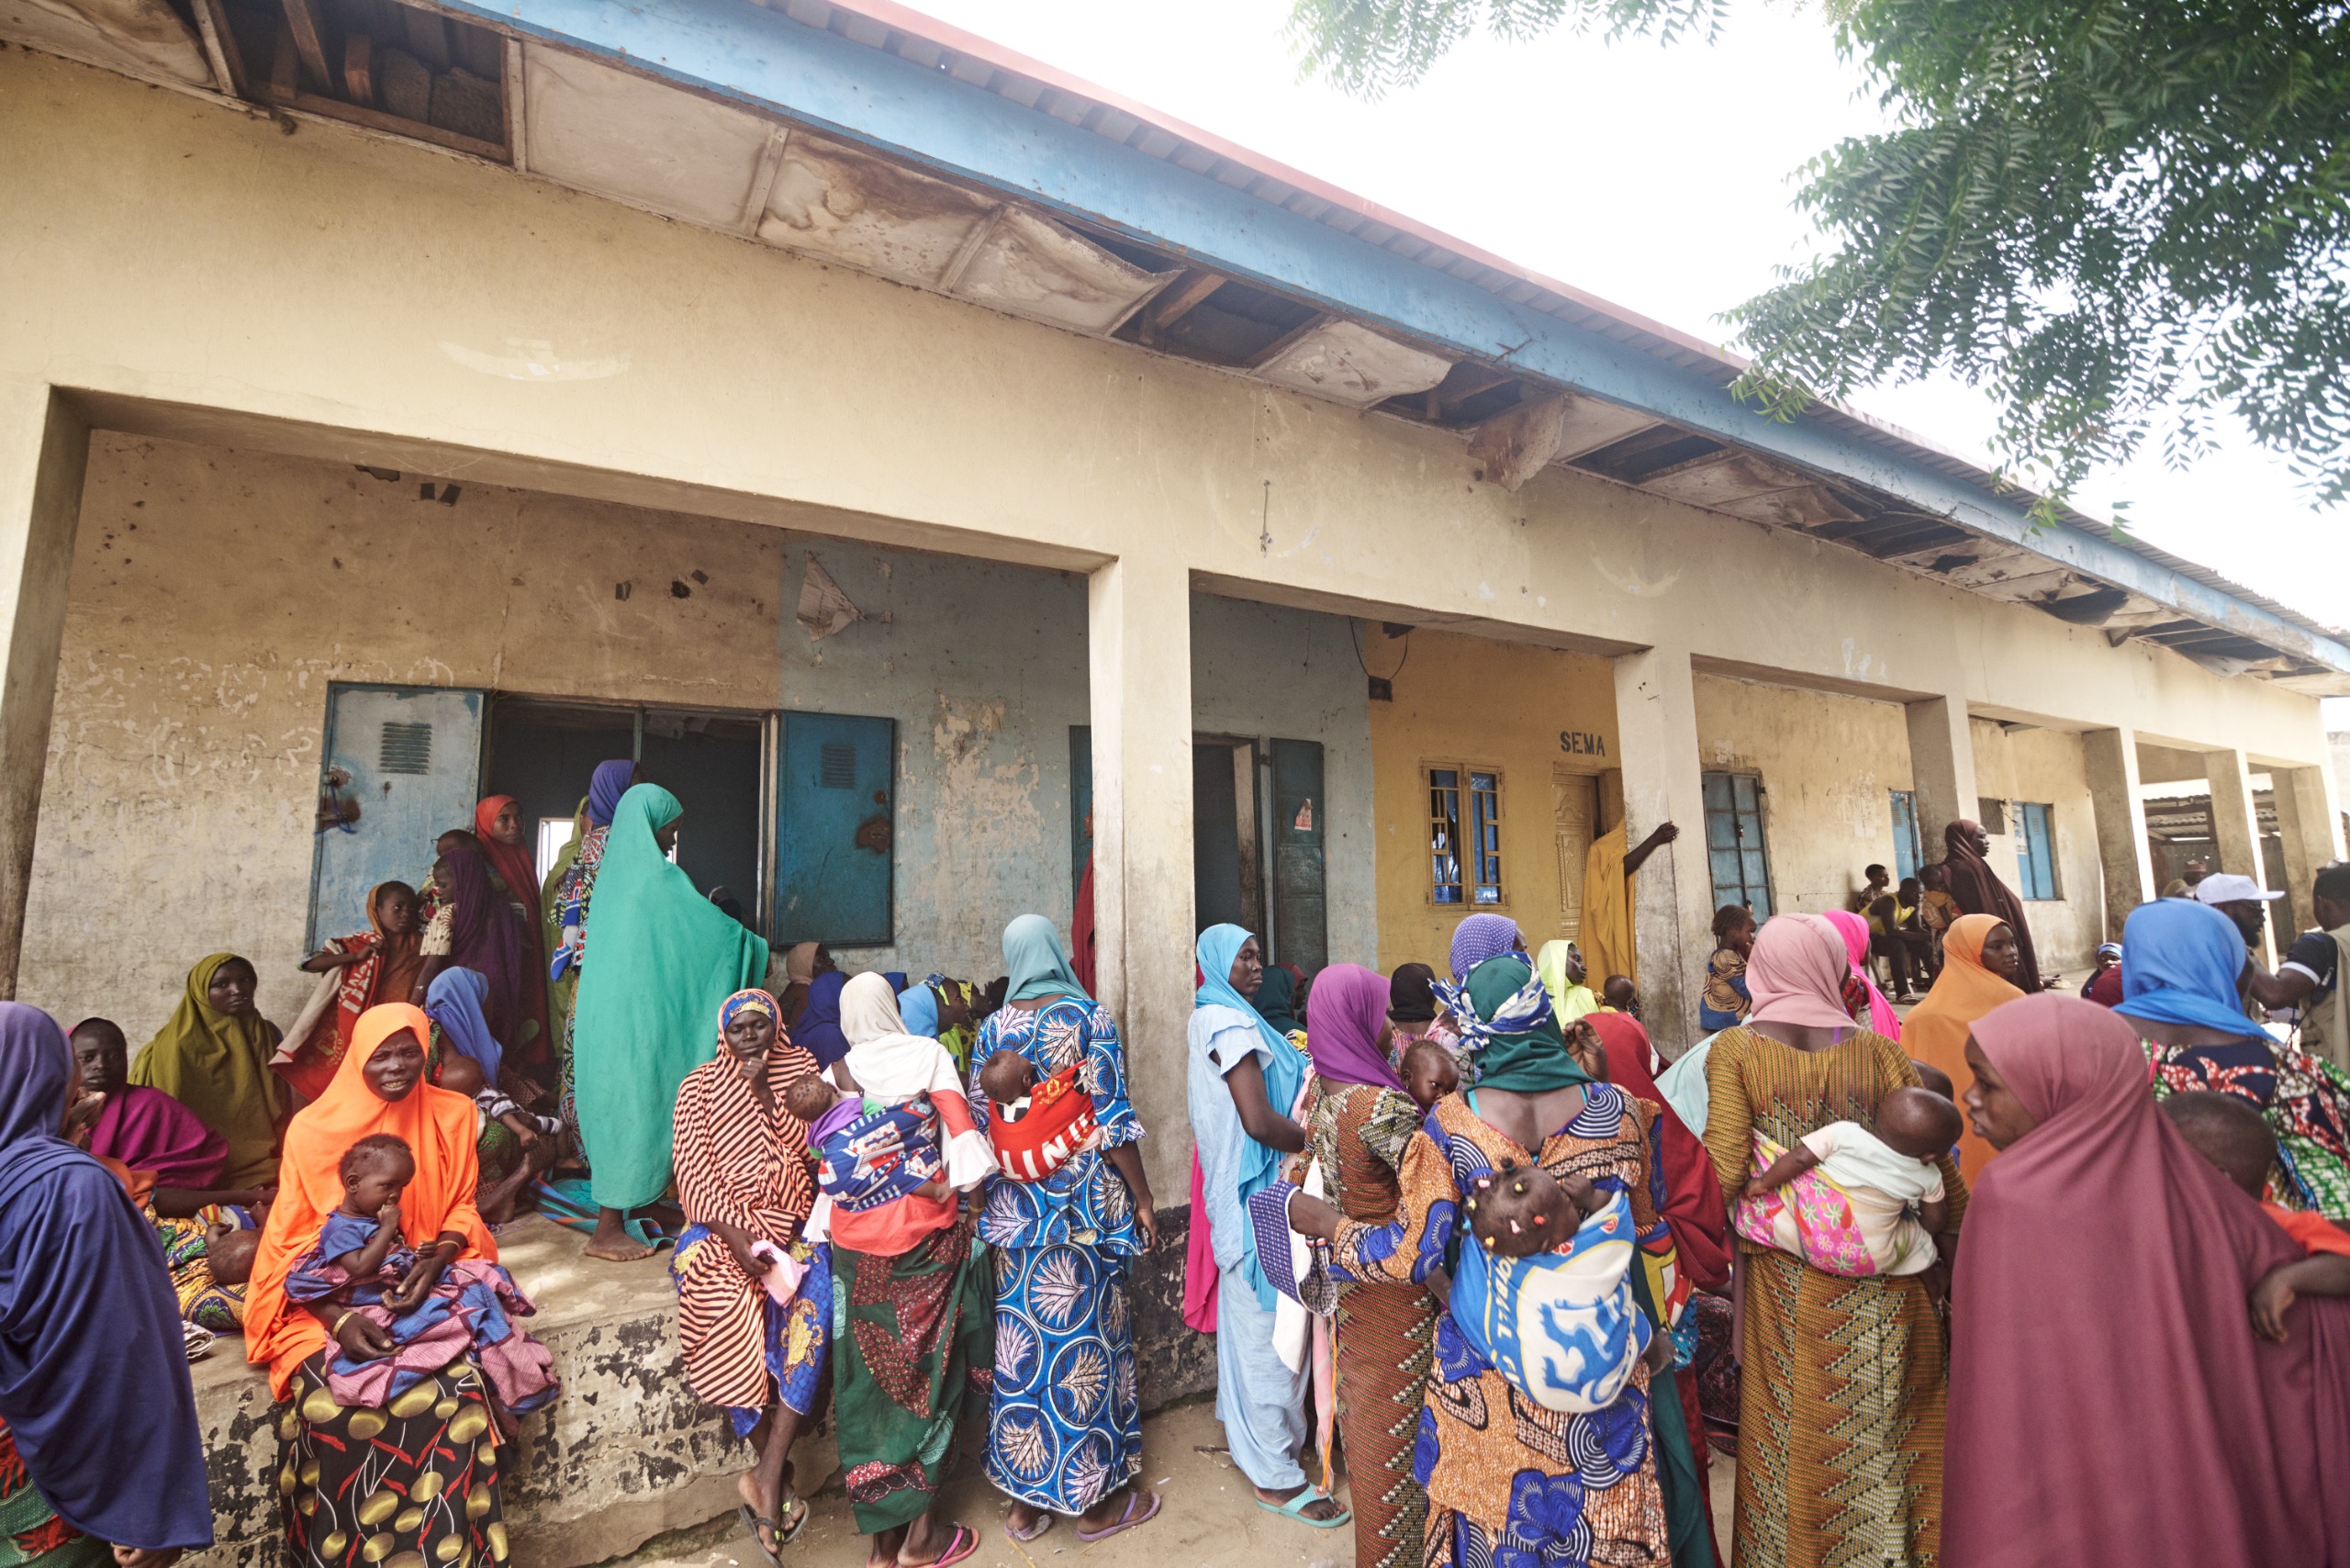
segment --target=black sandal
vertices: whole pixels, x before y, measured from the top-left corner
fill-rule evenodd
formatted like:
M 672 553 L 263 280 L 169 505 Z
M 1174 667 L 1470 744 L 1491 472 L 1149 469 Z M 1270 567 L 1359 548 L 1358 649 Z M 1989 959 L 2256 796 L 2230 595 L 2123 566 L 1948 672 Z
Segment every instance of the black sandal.
M 777 1551 L 785 1543 L 777 1522 L 773 1519 L 757 1516 L 746 1501 L 738 1504 L 738 1517 L 751 1534 L 755 1546 L 771 1568 L 784 1568 Z M 778 1545 L 770 1549 L 761 1532 L 762 1528 L 775 1534 Z M 806 1523 L 806 1512 L 803 1508 L 802 1527 Z

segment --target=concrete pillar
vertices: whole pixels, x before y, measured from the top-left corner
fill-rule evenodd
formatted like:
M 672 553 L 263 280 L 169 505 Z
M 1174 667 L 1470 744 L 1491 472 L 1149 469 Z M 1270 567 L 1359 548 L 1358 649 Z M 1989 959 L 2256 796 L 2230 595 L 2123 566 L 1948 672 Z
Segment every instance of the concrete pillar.
M 2134 730 L 2125 729 L 2089 730 L 2083 734 L 2083 749 L 2102 868 L 2105 939 L 2119 942 L 2131 910 L 2156 896 L 2143 805 L 2139 796 L 2140 775 Z
M 1097 973 L 1102 1000 L 1119 1019 L 1127 1053 L 1130 1097 L 1146 1128 L 1144 1162 L 1158 1204 L 1169 1207 L 1186 1202 L 1191 1140 L 1186 1095 L 1187 1027 L 1193 994 L 1192 702 L 1189 574 L 1180 558 L 1127 556 L 1094 571 L 1090 577 L 1089 617 Z
M 1636 846 L 1663 822 L 1672 821 L 1683 830 L 1676 841 L 1654 853 L 1631 880 L 1631 907 L 1643 1015 L 1652 1039 L 1663 1055 L 1673 1058 L 1697 1038 L 1696 1015 L 1705 966 L 1710 956 L 1712 887 L 1707 853 L 1702 778 L 1690 655 L 1686 648 L 1659 647 L 1620 656 L 1614 662 L 1628 846 Z
M 2270 768 L 2279 835 L 2283 847 L 2288 900 L 2277 907 L 2290 909 L 2290 930 L 2297 933 L 2315 925 L 2311 887 L 2318 868 L 2344 856 L 2340 817 L 2329 768 L 2316 767 Z
M 2256 883 L 2266 884 L 2255 800 L 2247 765 L 2242 751 L 2224 749 L 2205 752 L 2204 757 L 2210 786 L 2216 857 L 2212 869 L 2248 876 Z M 2268 924 L 2264 963 L 2274 969 L 2276 920 Z
M 1980 810 L 1968 713 L 1964 698 L 1953 696 L 1929 699 L 1904 705 L 1923 863 L 1937 863 L 1942 858 L 1945 829 L 1953 821 L 1975 819 Z
M 67 588 L 87 455 L 88 428 L 45 384 L 0 380 L 0 635 L 5 635 L 5 667 L 0 667 L 0 997 L 14 998 L 57 677 Z

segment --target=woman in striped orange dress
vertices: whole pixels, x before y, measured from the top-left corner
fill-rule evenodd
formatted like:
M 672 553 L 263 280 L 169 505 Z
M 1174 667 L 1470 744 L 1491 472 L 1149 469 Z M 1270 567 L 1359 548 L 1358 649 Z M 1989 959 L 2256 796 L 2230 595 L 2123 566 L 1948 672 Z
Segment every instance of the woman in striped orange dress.
M 1923 1275 L 1846 1277 L 1740 1236 L 1736 1245 L 1743 1278 L 1742 1378 L 1733 1556 L 1740 1568 L 1802 1568 L 1863 1561 L 1878 1568 L 1930 1568 L 1940 1560 L 1946 1375 L 1945 1340 Z M 1871 1125 L 1878 1100 L 1895 1089 L 1919 1086 L 1919 1074 L 1898 1045 L 1852 1022 L 1840 993 L 1851 962 L 1841 935 L 1821 915 L 1778 915 L 1761 926 L 1746 971 L 1753 1007 L 1748 1022 L 1715 1036 L 1707 1063 L 1708 1114 L 1704 1138 L 1723 1193 L 1740 1194 L 1756 1169 L 1757 1139 L 1791 1148 L 1800 1137 L 1839 1120 Z M 1967 1195 L 1957 1162 L 1946 1154 L 1939 1161 L 1949 1208 L 1944 1239 L 1955 1242 Z
M 809 1507 L 790 1490 L 789 1451 L 801 1420 L 812 1413 L 826 1357 L 832 1305 L 829 1249 L 806 1243 L 800 1234 L 816 1197 L 805 1161 L 806 1128 L 782 1103 L 787 1085 L 818 1070 L 812 1058 L 782 1033 L 777 1002 L 762 990 L 745 990 L 728 998 L 720 1010 L 720 1055 L 686 1075 L 675 1105 L 674 1170 L 687 1219 L 669 1266 L 679 1294 L 679 1335 L 689 1384 L 699 1398 L 727 1407 L 736 1437 L 749 1437 L 757 1461 L 738 1481 L 741 1517 L 769 1561 L 805 1527 Z M 767 1286 L 796 1275 L 797 1289 L 780 1303 Z

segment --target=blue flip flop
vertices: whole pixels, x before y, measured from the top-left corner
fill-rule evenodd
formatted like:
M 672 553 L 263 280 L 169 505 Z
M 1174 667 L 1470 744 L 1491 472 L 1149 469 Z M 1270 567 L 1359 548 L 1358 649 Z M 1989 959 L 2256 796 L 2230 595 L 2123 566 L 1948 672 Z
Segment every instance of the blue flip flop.
M 1310 1484 L 1284 1503 L 1277 1505 L 1257 1498 L 1258 1506 L 1267 1511 L 1318 1529 L 1333 1529 L 1348 1524 L 1351 1519 L 1351 1510 L 1343 1509 L 1330 1518 L 1305 1518 L 1302 1510 L 1317 1502 L 1334 1500 L 1330 1494 L 1316 1484 Z

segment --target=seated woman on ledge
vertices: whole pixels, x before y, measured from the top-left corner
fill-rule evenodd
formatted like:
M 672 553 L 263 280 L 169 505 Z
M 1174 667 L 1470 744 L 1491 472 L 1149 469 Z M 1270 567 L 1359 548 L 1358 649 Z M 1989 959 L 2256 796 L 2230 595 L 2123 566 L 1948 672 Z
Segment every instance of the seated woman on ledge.
M 292 1404 L 280 1424 L 290 1562 L 341 1568 L 354 1540 L 364 1540 L 377 1561 L 414 1552 L 429 1562 L 505 1561 L 509 1551 L 500 1489 L 500 1457 L 484 1372 L 470 1353 L 433 1371 L 380 1409 L 344 1405 L 329 1383 L 337 1353 L 358 1361 L 388 1355 L 397 1348 L 382 1325 L 348 1306 L 299 1305 L 287 1293 L 297 1262 L 320 1246 L 328 1218 L 344 1201 L 341 1158 L 359 1140 L 382 1132 L 395 1135 L 413 1152 L 414 1171 L 402 1194 L 403 1232 L 421 1244 L 402 1281 L 403 1296 L 427 1296 L 460 1259 L 496 1262 L 496 1246 L 475 1207 L 476 1112 L 470 1099 L 423 1081 L 429 1020 L 412 1004 L 385 1004 L 364 1014 L 330 1089 L 288 1126 L 280 1194 L 269 1214 L 251 1284 L 246 1326 L 248 1358 L 269 1366 L 273 1394 Z
M 154 1178 L 153 1204 L 158 1217 L 188 1219 L 211 1205 L 249 1205 L 267 1200 L 274 1182 L 240 1188 L 224 1185 L 219 1179 L 229 1156 L 228 1144 L 184 1105 L 159 1089 L 129 1084 L 128 1043 L 122 1030 L 110 1020 L 95 1016 L 75 1025 L 69 1041 L 81 1070 L 84 1099 L 99 1099 L 87 1147 L 95 1157 L 114 1159 Z

